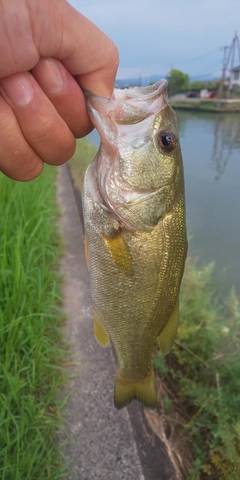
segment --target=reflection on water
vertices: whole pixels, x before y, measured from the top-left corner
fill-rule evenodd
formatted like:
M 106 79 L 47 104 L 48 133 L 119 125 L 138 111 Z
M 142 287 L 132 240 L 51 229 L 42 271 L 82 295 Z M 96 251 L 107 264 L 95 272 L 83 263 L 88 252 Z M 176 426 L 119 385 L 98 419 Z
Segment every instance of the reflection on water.
M 190 244 L 190 251 L 199 256 L 202 262 L 215 260 L 218 272 L 226 267 L 225 283 L 228 288 L 234 283 L 240 293 L 240 281 L 239 277 L 240 267 L 240 140 L 240 116 L 236 114 L 216 114 L 184 112 L 177 112 L 180 129 L 181 143 L 183 154 L 185 173 L 187 216 L 188 229 L 193 238 Z
M 233 115 L 217 116 L 215 123 L 214 130 L 214 142 L 212 158 L 212 163 L 216 170 L 217 174 L 215 179 L 218 180 L 225 170 L 227 164 L 231 156 L 234 149 L 240 149 L 240 122 L 237 115 Z
M 199 127 L 199 133 L 203 131 L 202 122 L 206 125 L 212 138 L 212 152 L 210 164 L 210 168 L 215 170 L 216 172 L 215 180 L 218 180 L 223 174 L 232 154 L 236 150 L 240 150 L 240 115 L 236 114 L 214 114 L 202 113 L 182 112 L 178 111 L 177 114 L 180 137 L 184 137 L 187 129 L 187 135 L 192 134 L 192 130 L 189 126 L 189 120 L 197 131 Z M 202 142 L 207 141 L 209 144 L 209 134 L 206 139 L 201 138 Z
M 234 283 L 240 292 L 240 198 L 240 114 L 223 114 L 197 113 L 182 111 L 177 111 L 185 173 L 187 218 L 188 230 L 192 238 L 190 245 L 190 252 L 200 257 L 202 263 L 215 260 L 218 272 L 227 267 L 225 275 L 225 283 L 228 288 Z M 98 144 L 100 140 L 95 130 L 89 136 L 89 140 L 93 143 Z

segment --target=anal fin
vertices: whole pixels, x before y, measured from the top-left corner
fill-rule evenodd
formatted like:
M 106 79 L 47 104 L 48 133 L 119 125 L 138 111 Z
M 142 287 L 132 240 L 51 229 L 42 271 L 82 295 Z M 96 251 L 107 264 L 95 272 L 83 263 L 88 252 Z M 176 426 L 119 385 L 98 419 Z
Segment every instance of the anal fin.
M 107 347 L 110 341 L 110 338 L 108 334 L 105 330 L 95 313 L 94 315 L 94 332 L 95 338 L 99 344 L 99 345 L 103 347 Z
M 121 232 L 110 237 L 103 235 L 103 239 L 108 248 L 108 249 L 113 260 L 118 269 L 126 274 L 132 274 L 132 262 L 129 250 L 127 245 L 122 236 Z
M 179 300 L 177 300 L 175 307 L 168 321 L 158 337 L 158 343 L 160 350 L 163 354 L 167 354 L 171 349 L 172 347 L 177 333 L 179 321 Z
M 129 404 L 132 400 L 136 399 L 145 407 L 153 409 L 157 406 L 157 399 L 155 383 L 155 379 L 153 370 L 152 369 L 149 376 L 143 379 L 138 381 L 134 381 L 134 379 L 129 379 L 125 378 L 119 370 L 117 373 L 115 382 L 114 397 L 114 403 L 116 408 L 120 409 L 124 407 Z

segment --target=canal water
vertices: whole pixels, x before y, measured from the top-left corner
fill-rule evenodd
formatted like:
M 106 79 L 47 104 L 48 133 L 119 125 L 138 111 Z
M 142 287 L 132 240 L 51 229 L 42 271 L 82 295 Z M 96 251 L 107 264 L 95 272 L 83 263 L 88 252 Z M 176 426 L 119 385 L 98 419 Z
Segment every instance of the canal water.
M 188 232 L 190 237 L 189 248 L 190 254 L 199 258 L 199 265 L 215 260 L 216 266 L 216 273 L 221 274 L 224 270 L 223 283 L 227 290 L 234 284 L 240 294 L 240 118 L 240 114 L 197 113 L 182 111 L 177 111 L 178 120 L 185 175 L 187 222 Z M 88 137 L 92 143 L 98 144 L 100 140 L 95 130 Z

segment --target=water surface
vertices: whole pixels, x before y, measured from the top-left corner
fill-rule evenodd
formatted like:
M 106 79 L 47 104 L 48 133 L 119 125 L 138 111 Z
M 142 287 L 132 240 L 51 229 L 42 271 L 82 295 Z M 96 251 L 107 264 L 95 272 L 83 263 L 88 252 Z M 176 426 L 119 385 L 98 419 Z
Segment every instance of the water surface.
M 240 293 L 240 165 L 240 114 L 218 114 L 183 112 L 177 111 L 185 173 L 186 198 L 188 231 L 193 238 L 190 242 L 190 251 L 199 256 L 201 262 L 215 261 L 218 272 L 227 267 L 225 274 L 225 283 L 228 287 L 235 284 Z
M 224 283 L 228 288 L 235 284 L 239 294 L 240 292 L 240 150 L 240 114 L 197 113 L 177 111 L 184 164 L 185 176 L 187 219 L 188 231 L 191 237 L 190 244 L 190 253 L 199 257 L 199 262 L 204 263 L 215 260 L 216 264 L 216 269 L 219 273 L 227 266 L 224 276 Z M 95 130 L 89 136 L 89 141 L 98 144 L 100 140 Z

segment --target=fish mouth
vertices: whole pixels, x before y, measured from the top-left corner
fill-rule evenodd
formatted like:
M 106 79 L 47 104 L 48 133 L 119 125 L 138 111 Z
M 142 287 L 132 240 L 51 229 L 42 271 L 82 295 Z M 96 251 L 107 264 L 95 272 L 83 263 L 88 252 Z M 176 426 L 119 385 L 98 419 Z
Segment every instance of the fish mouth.
M 135 87 L 124 89 L 119 89 L 115 88 L 113 95 L 113 100 L 122 101 L 129 100 L 131 99 L 137 101 L 146 101 L 151 100 L 160 95 L 167 90 L 168 82 L 164 79 L 159 80 L 159 81 L 152 85 L 144 87 Z
M 88 101 L 91 97 L 98 98 L 104 100 L 112 100 L 121 101 L 134 99 L 135 101 L 150 100 L 160 95 L 167 90 L 168 83 L 166 79 L 162 79 L 155 83 L 155 84 L 143 87 L 134 87 L 122 89 L 115 88 L 113 93 L 111 97 L 107 98 L 99 95 L 96 95 L 88 91 L 83 89 L 84 95 Z
M 152 85 L 144 87 L 133 87 L 129 89 L 115 89 L 110 99 L 84 91 L 84 94 L 87 101 L 87 107 L 89 116 L 93 124 L 97 129 L 101 137 L 108 137 L 110 128 L 114 130 L 114 124 L 125 124 L 125 125 L 138 123 L 150 116 L 164 109 L 168 105 L 167 87 L 168 83 L 164 78 Z

